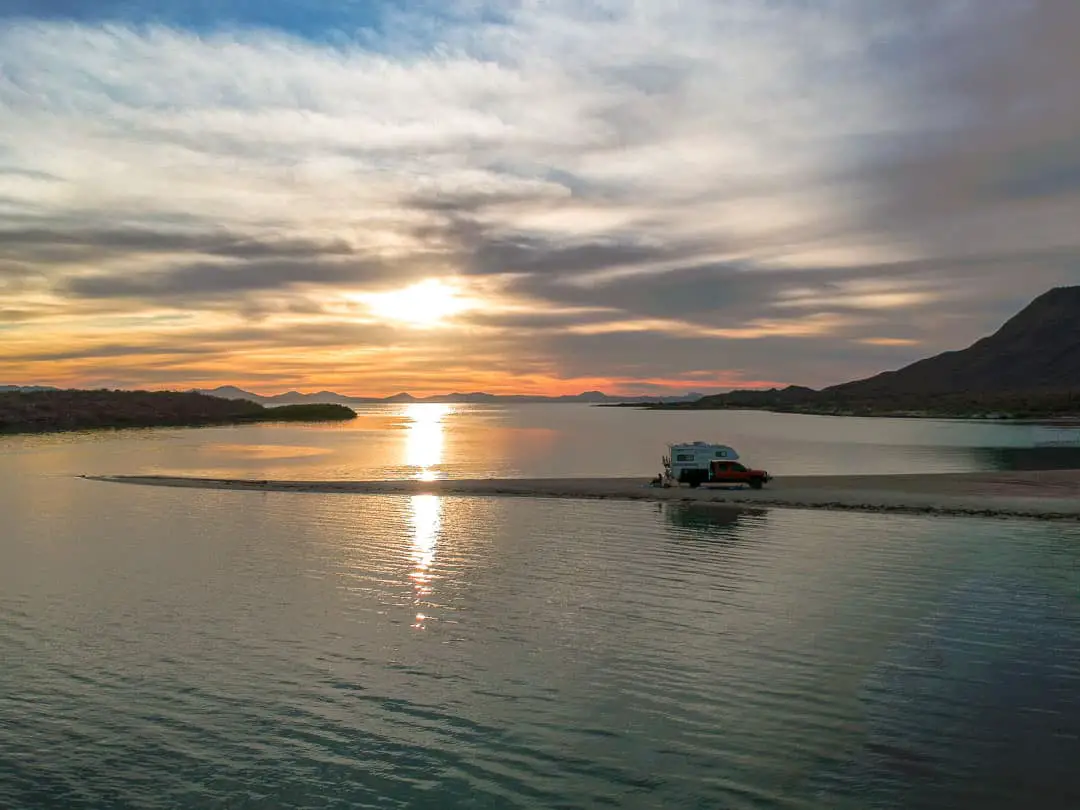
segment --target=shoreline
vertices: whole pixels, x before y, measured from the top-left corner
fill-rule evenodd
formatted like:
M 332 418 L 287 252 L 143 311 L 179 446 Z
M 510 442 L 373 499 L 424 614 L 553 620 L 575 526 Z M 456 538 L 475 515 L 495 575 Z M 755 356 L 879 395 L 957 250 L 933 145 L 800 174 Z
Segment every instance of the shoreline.
M 429 495 L 483 497 L 518 497 L 687 503 L 714 506 L 841 510 L 845 511 L 1080 521 L 1080 470 L 843 476 L 797 476 L 776 478 L 763 490 L 717 488 L 651 487 L 646 479 L 628 478 L 475 479 L 336 481 L 298 481 L 146 475 L 105 475 L 79 476 L 91 481 L 165 487 L 254 492 L 373 495 Z
M 729 411 L 734 412 L 760 412 L 786 415 L 830 417 L 844 419 L 854 418 L 968 422 L 1015 425 L 1080 427 L 1080 415 L 1072 411 L 1033 416 L 1000 415 L 965 412 L 949 413 L 930 411 L 889 411 L 885 410 L 865 411 L 838 411 L 826 409 L 792 409 L 757 407 L 731 407 L 727 406 L 697 407 L 678 404 L 628 404 L 598 404 L 593 407 L 631 408 L 652 411 L 707 412 Z

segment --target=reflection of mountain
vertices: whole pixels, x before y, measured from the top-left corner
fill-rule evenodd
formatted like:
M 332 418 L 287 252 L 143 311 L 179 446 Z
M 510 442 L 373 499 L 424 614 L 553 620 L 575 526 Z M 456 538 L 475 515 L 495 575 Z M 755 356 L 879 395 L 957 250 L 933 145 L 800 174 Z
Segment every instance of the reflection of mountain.
M 675 529 L 688 531 L 700 537 L 710 539 L 741 539 L 740 535 L 752 524 L 759 524 L 764 521 L 767 514 L 766 510 L 735 507 L 723 507 L 676 503 L 664 505 L 663 509 L 666 522 Z
M 1017 447 L 1015 448 L 973 448 L 969 451 L 977 461 L 980 469 L 1007 471 L 1062 470 L 1080 469 L 1080 447 Z

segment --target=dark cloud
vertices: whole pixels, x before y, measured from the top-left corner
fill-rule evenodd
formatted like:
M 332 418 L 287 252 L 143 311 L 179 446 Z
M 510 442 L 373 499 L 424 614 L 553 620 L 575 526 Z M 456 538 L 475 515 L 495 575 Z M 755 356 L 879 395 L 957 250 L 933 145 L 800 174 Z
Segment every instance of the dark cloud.
M 430 336 L 421 332 L 401 334 L 385 324 L 326 319 L 321 321 L 295 324 L 284 327 L 247 326 L 234 328 L 210 330 L 200 335 L 199 339 L 203 346 L 215 345 L 245 349 L 255 347 L 289 347 L 322 348 L 347 346 L 360 347 L 398 342 L 403 345 L 415 341 L 430 341 Z
M 15 279 L 21 279 L 38 276 L 39 271 L 23 262 L 11 261 L 0 259 L 0 280 Z
M 747 245 L 720 238 L 658 238 L 662 225 L 646 217 L 615 232 L 586 238 L 579 236 L 538 235 L 487 222 L 503 203 L 502 196 L 489 203 L 486 198 L 443 196 L 441 207 L 431 209 L 425 201 L 416 202 L 423 210 L 434 210 L 441 215 L 439 219 L 414 229 L 413 234 L 420 242 L 450 252 L 463 272 L 480 275 L 511 273 L 570 277 L 614 269 L 653 268 L 682 264 L 692 266 L 699 257 L 728 251 L 735 252 Z M 757 243 L 764 248 L 765 242 L 774 240 L 779 244 L 804 238 L 806 234 L 783 231 Z M 603 213 L 604 203 L 596 199 L 590 204 Z M 548 207 L 544 198 L 533 202 L 540 208 Z
M 735 320 L 745 320 L 761 315 L 785 284 L 806 284 L 808 273 L 755 271 L 751 268 L 725 263 L 706 263 L 699 265 L 676 266 L 670 272 L 626 276 L 600 285 L 582 285 L 540 278 L 523 279 L 520 286 L 535 295 L 569 306 L 611 306 L 633 315 L 667 318 L 697 318 L 711 314 L 720 315 L 725 313 Z M 826 279 L 848 277 L 850 272 L 827 271 L 821 274 Z
M 184 265 L 173 269 L 132 273 L 107 273 L 69 278 L 60 284 L 63 293 L 74 297 L 96 299 L 135 299 L 166 302 L 173 304 L 219 298 L 235 298 L 244 294 L 315 286 L 348 285 L 373 279 L 399 276 L 397 271 L 381 260 L 355 259 L 344 261 L 299 261 L 284 259 L 273 259 L 231 263 L 205 262 Z
M 667 272 L 630 275 L 600 284 L 583 285 L 540 277 L 530 277 L 519 280 L 517 289 L 569 307 L 612 307 L 634 316 L 696 320 L 715 326 L 732 326 L 781 311 L 785 291 L 794 289 L 814 291 L 822 296 L 844 297 L 847 293 L 843 285 L 865 281 L 884 281 L 929 280 L 935 276 L 935 269 L 924 263 L 876 265 L 846 268 L 818 268 L 766 269 L 748 264 L 706 262 L 698 265 L 675 266 Z M 862 311 L 861 307 L 841 302 L 831 305 L 830 311 Z
M 94 346 L 87 346 L 61 351 L 32 353 L 23 355 L 22 359 L 31 362 L 52 362 L 79 359 L 105 359 L 132 356 L 196 355 L 206 352 L 206 346 L 188 345 L 174 341 L 167 344 L 142 343 L 138 344 L 110 344 Z
M 467 266 L 472 272 L 487 273 L 512 273 L 572 275 L 621 267 L 634 267 L 649 263 L 675 260 L 693 250 L 691 246 L 660 246 L 614 239 L 577 244 L 558 245 L 539 238 L 521 237 L 517 239 L 504 238 L 478 242 L 470 254 Z
M 7 297 L 9 301 L 14 302 L 16 295 L 41 286 L 44 276 L 36 269 L 21 262 L 9 261 L 0 258 L 0 295 Z
M 612 321 L 613 316 L 612 312 L 545 311 L 541 310 L 528 312 L 517 311 L 503 312 L 480 309 L 466 314 L 461 319 L 470 326 L 504 328 L 516 330 L 550 330 Z
M 140 228 L 120 229 L 84 229 L 28 227 L 0 229 L 0 254 L 43 263 L 59 257 L 66 260 L 96 257 L 113 254 L 193 253 L 242 259 L 297 258 L 349 255 L 355 250 L 343 240 L 271 239 L 241 236 L 224 232 L 186 232 L 154 230 Z
M 16 324 L 29 322 L 37 320 L 47 315 L 47 311 L 40 309 L 30 309 L 0 308 L 0 323 Z
M 853 377 L 903 365 L 923 355 L 918 347 L 880 347 L 857 344 L 849 340 L 827 337 L 810 340 L 802 338 L 766 338 L 755 340 L 729 340 L 695 336 L 691 332 L 684 336 L 644 333 L 601 335 L 549 335 L 542 345 L 558 358 L 558 372 L 567 377 L 595 375 L 600 368 L 604 376 L 634 378 L 676 379 L 695 375 L 702 379 L 736 376 L 747 382 L 770 381 L 818 386 L 847 380 Z

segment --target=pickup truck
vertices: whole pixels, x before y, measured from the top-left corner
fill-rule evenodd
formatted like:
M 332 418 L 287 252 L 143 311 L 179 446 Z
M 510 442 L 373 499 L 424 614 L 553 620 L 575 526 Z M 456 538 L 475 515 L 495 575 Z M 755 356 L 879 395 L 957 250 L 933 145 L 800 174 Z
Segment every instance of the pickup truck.
M 736 461 L 713 460 L 710 466 L 707 484 L 745 484 L 754 489 L 760 489 L 772 479 L 767 471 L 748 468 Z

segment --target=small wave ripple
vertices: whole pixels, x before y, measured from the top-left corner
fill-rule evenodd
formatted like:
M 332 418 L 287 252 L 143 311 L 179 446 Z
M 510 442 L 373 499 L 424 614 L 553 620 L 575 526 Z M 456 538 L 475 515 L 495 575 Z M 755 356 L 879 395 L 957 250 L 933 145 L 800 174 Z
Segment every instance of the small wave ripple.
M 125 489 L 90 502 L 64 502 L 0 545 L 0 806 L 7 808 L 496 808 L 809 807 L 1005 808 L 1038 794 L 1041 807 L 1080 807 L 1080 606 L 1080 530 L 1028 523 L 585 502 L 401 497 L 355 497 Z

